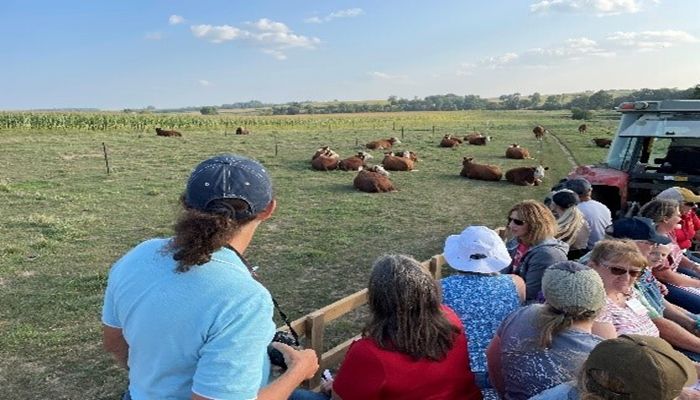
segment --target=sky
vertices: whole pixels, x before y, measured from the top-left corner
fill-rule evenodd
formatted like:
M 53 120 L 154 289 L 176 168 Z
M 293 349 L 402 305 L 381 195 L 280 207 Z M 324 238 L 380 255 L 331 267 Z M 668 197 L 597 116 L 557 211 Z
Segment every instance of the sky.
M 548 94 L 617 89 L 664 88 L 686 89 L 700 83 L 700 0 L 419 0 L 345 1 L 295 0 L 80 0 L 0 0 L 0 110 L 59 108 L 95 108 L 111 110 L 152 106 L 159 108 L 217 105 L 254 100 L 270 103 L 297 101 L 342 101 L 386 99 L 390 96 L 412 99 L 438 94 L 477 95 L 487 98 L 507 94 Z

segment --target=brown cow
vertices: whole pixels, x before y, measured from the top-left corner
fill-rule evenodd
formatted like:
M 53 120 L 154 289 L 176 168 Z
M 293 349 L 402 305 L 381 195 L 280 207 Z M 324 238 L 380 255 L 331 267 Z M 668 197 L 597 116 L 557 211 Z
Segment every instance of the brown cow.
M 312 158 L 313 161 L 316 158 L 321 155 L 324 155 L 328 157 L 332 157 L 339 158 L 339 155 L 328 146 L 322 146 L 316 150 Z
M 611 146 L 612 140 L 611 139 L 603 138 L 593 138 L 591 142 L 597 146 L 602 148 L 606 148 Z
M 441 147 L 452 148 L 458 146 L 463 142 L 458 138 L 454 137 L 450 134 L 446 134 L 442 139 L 439 145 Z
M 396 137 L 392 137 L 388 139 L 377 140 L 367 143 L 366 146 L 369 149 L 381 150 L 386 149 L 391 149 L 394 144 L 399 144 L 401 143 Z
M 357 155 L 344 159 L 339 162 L 339 169 L 346 171 L 357 171 L 365 167 L 366 167 L 366 160 L 373 158 L 370 154 L 363 151 L 359 151 Z
M 542 126 L 540 125 L 538 125 L 533 128 L 533 132 L 537 140 L 541 140 L 548 131 Z
M 505 174 L 506 180 L 516 185 L 525 186 L 539 185 L 544 177 L 544 171 L 550 169 L 540 165 L 536 167 L 519 167 L 508 170 Z
M 313 169 L 317 170 L 324 171 L 334 170 L 338 168 L 339 160 L 337 157 L 332 157 L 322 154 L 317 157 L 311 161 L 311 165 Z
M 236 135 L 247 135 L 251 132 L 247 129 L 242 127 L 238 127 L 235 132 Z
M 520 147 L 517 143 L 513 143 L 511 146 L 506 149 L 505 157 L 512 159 L 529 159 L 530 157 L 528 149 Z
M 155 128 L 155 129 L 157 136 L 172 137 L 181 137 L 182 135 L 181 133 L 174 130 L 164 130 L 158 127 L 159 128 Z
M 487 141 L 491 141 L 491 137 L 489 136 L 478 136 L 474 137 L 470 137 L 467 142 L 471 145 L 486 145 Z
M 399 157 L 409 158 L 411 160 L 415 162 L 419 160 L 418 159 L 416 153 L 412 151 L 405 150 L 403 151 L 397 151 L 393 152 L 393 155 Z
M 409 158 L 394 156 L 391 152 L 385 153 L 385 157 L 382 161 L 382 165 L 385 170 L 396 171 L 409 171 L 413 170 L 414 166 L 414 161 Z
M 459 175 L 471 179 L 493 181 L 497 181 L 501 180 L 503 174 L 501 168 L 495 165 L 481 164 L 473 162 L 473 157 L 464 157 L 462 165 L 464 165 Z
M 483 135 L 479 132 L 475 132 L 477 131 L 470 133 L 465 136 L 464 137 L 464 141 L 468 141 L 473 138 L 482 137 Z
M 578 128 L 579 133 L 581 134 L 585 134 L 587 131 L 587 126 L 584 122 L 584 124 L 581 124 Z
M 395 191 L 396 189 L 393 184 L 388 178 L 389 174 L 385 169 L 378 165 L 360 171 L 355 178 L 353 182 L 354 187 L 361 191 L 370 193 L 387 192 Z

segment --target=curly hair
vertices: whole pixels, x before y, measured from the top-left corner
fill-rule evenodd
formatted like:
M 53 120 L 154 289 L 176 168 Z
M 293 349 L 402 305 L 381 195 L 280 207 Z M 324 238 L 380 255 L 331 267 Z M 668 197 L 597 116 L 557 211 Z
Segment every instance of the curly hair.
M 212 253 L 227 244 L 231 238 L 241 227 L 255 218 L 254 216 L 236 221 L 236 210 L 244 210 L 249 207 L 246 202 L 238 199 L 221 199 L 211 202 L 204 212 L 187 206 L 183 196 L 180 200 L 182 207 L 182 212 L 174 226 L 175 235 L 171 243 L 171 249 L 175 252 L 173 257 L 177 262 L 177 272 L 186 272 L 196 265 L 201 265 L 211 260 Z
M 461 328 L 451 324 L 441 309 L 442 296 L 437 282 L 415 259 L 402 255 L 385 255 L 375 260 L 368 287 L 370 319 L 363 331 L 363 336 L 371 338 L 381 348 L 406 354 L 416 360 L 425 359 L 438 361 L 444 358 L 453 346 L 456 336 L 461 334 Z
M 675 214 L 679 207 L 678 202 L 670 199 L 654 199 L 643 206 L 640 210 L 640 216 L 652 219 L 657 224 L 664 221 L 664 219 L 672 217 Z
M 605 239 L 596 243 L 591 252 L 590 261 L 596 264 L 607 263 L 624 263 L 642 269 L 646 268 L 648 264 L 647 258 L 643 255 L 634 241 L 626 239 Z
M 534 200 L 524 200 L 511 208 L 508 215 L 515 211 L 519 214 L 521 220 L 527 223 L 528 227 L 528 231 L 524 236 L 519 238 L 524 243 L 530 245 L 536 244 L 548 238 L 554 237 L 558 231 L 557 223 L 552 213 L 544 204 Z

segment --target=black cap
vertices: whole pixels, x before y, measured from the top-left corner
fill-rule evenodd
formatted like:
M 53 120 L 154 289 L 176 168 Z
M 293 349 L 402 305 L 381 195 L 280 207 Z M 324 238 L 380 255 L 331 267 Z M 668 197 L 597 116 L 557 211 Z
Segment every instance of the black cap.
M 644 240 L 659 244 L 667 244 L 671 243 L 671 239 L 666 236 L 657 234 L 652 220 L 644 217 L 632 217 L 630 218 L 621 218 L 617 220 L 610 226 L 606 228 L 606 233 L 616 238 L 623 239 Z

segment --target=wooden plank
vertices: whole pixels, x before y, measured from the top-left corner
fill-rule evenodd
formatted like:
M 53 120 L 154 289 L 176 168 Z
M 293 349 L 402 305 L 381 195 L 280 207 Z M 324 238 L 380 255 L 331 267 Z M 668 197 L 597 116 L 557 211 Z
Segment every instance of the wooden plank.
M 327 323 L 336 319 L 347 313 L 352 311 L 367 303 L 368 297 L 368 290 L 365 288 L 340 300 L 333 303 L 318 310 L 325 313 L 325 322 Z
M 308 315 L 308 319 L 309 323 L 306 324 L 305 334 L 307 338 L 306 347 L 314 350 L 317 355 L 323 353 L 324 334 L 325 322 L 325 313 L 319 310 Z M 320 377 L 323 370 L 319 368 L 314 377 L 309 380 L 309 387 L 317 387 L 320 383 Z
M 330 368 L 336 368 L 341 363 L 345 356 L 350 345 L 355 341 L 361 338 L 361 335 L 357 335 L 336 346 L 323 354 L 321 357 L 319 370 L 323 371 L 323 369 Z
M 437 280 L 441 279 L 442 273 L 442 267 L 445 263 L 445 260 L 442 254 L 439 254 L 432 257 L 429 262 L 429 270 L 432 276 Z

